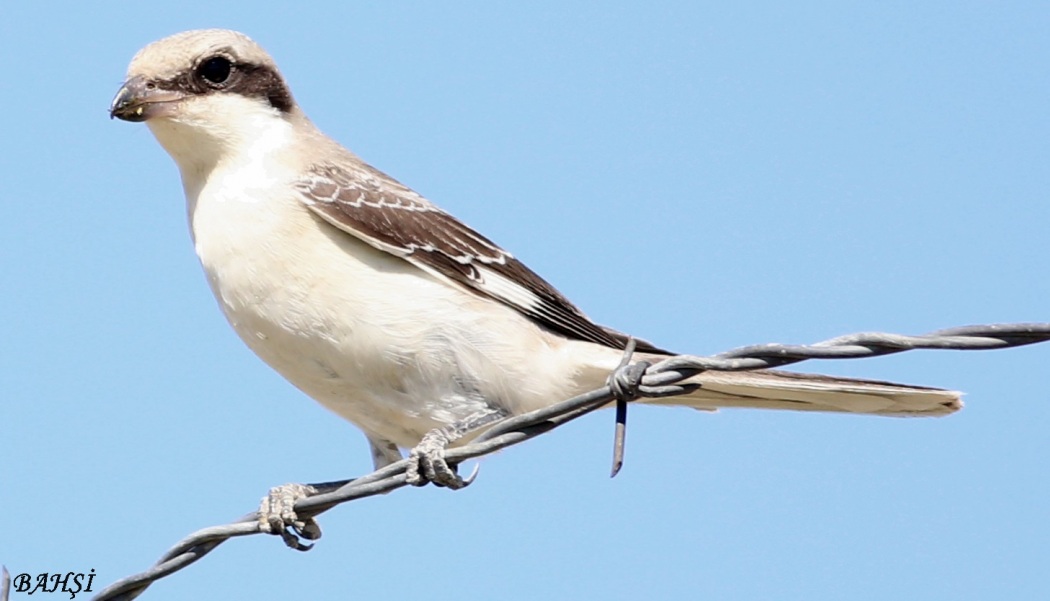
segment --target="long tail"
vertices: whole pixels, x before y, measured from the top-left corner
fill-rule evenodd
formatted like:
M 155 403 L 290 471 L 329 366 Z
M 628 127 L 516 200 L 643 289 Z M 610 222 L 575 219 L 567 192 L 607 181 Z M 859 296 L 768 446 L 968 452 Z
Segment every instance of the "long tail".
M 701 388 L 687 395 L 643 400 L 647 404 L 686 406 L 704 410 L 734 407 L 870 414 L 890 416 L 941 416 L 950 414 L 962 408 L 961 392 L 877 381 L 767 370 L 741 372 L 706 371 L 688 381 L 701 384 Z

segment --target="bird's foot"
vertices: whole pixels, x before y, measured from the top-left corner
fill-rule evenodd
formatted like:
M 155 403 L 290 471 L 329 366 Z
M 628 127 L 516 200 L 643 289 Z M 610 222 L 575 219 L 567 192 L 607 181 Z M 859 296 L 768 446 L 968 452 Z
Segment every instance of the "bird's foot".
M 301 551 L 307 551 L 314 545 L 305 543 L 301 539 L 318 540 L 322 534 L 320 527 L 312 517 L 302 519 L 296 514 L 294 506 L 297 501 L 314 495 L 320 492 L 315 486 L 301 484 L 287 484 L 270 489 L 269 493 L 261 502 L 258 517 L 261 531 L 271 534 L 280 535 L 288 547 Z
M 479 471 L 476 465 L 470 476 L 465 479 L 459 476 L 455 466 L 450 466 L 445 459 L 445 452 L 451 441 L 450 437 L 442 428 L 429 431 L 417 446 L 412 449 L 409 455 L 410 462 L 406 474 L 408 483 L 417 486 L 422 486 L 429 482 L 441 487 L 446 487 L 454 490 L 463 488 L 471 484 Z

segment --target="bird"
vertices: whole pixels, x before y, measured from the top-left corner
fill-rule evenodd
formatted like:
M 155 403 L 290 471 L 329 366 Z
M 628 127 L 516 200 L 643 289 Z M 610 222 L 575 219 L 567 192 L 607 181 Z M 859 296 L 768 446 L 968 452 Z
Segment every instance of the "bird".
M 560 292 L 507 251 L 405 185 L 367 163 L 318 129 L 301 109 L 273 58 L 249 36 L 228 29 L 185 31 L 151 43 L 135 54 L 109 110 L 111 118 L 144 123 L 179 168 L 194 248 L 220 309 L 238 336 L 261 359 L 309 397 L 359 427 L 367 437 L 376 468 L 404 459 L 400 449 L 409 450 L 409 482 L 459 488 L 467 483 L 443 457 L 449 445 L 463 444 L 489 425 L 603 386 L 633 339 L 638 357 L 656 362 L 673 354 L 647 342 L 595 323 Z M 944 416 L 961 408 L 960 392 L 921 386 L 769 370 L 741 372 L 707 371 L 692 377 L 692 393 L 640 401 L 705 410 L 738 407 L 901 416 Z

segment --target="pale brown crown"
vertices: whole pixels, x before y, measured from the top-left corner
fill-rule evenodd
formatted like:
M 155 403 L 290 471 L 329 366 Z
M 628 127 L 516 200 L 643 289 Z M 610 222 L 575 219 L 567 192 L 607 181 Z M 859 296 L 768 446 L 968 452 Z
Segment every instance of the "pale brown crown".
M 266 66 L 277 72 L 276 64 L 266 51 L 248 36 L 236 31 L 220 29 L 205 29 L 181 32 L 151 43 L 143 48 L 133 57 L 127 72 L 128 77 L 138 76 L 160 80 L 173 79 L 191 68 L 203 58 L 220 53 L 225 53 L 236 60 Z

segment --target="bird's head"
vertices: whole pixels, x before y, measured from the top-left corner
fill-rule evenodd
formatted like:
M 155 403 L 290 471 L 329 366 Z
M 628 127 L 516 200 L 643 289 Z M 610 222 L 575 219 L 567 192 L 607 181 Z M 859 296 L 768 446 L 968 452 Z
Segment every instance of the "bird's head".
M 213 165 L 227 155 L 254 143 L 262 136 L 271 135 L 275 129 L 281 129 L 300 114 L 289 89 L 272 58 L 256 43 L 244 34 L 227 30 L 212 29 L 183 32 L 149 44 L 135 55 L 129 66 L 126 80 L 109 107 L 111 117 L 134 122 L 146 122 L 156 137 L 181 167 Z

